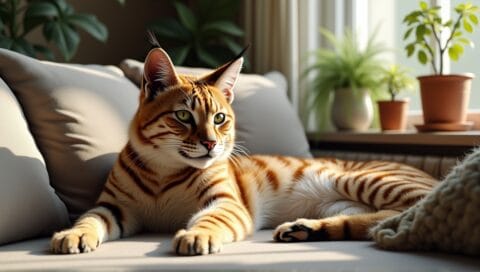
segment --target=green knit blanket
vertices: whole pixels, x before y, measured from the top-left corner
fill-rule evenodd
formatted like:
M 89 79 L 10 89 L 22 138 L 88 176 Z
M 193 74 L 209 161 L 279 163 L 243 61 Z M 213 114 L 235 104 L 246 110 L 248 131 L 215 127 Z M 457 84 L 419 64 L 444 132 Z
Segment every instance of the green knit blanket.
M 398 215 L 381 222 L 371 230 L 372 236 L 377 245 L 384 249 L 395 250 L 434 250 L 472 255 L 480 255 L 480 148 L 477 148 L 452 170 L 438 186 L 422 200 L 414 206 Z

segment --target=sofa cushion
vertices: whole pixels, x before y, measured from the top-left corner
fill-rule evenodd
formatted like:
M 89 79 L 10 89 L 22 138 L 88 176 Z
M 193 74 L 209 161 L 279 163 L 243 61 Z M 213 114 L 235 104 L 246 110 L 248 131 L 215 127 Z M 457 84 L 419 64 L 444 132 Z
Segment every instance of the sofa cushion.
M 6 81 L 21 104 L 33 135 L 40 150 L 44 157 L 52 185 L 66 205 L 71 216 L 75 218 L 93 205 L 119 152 L 127 140 L 127 131 L 130 120 L 136 109 L 138 101 L 138 88 L 129 81 L 118 68 L 110 68 L 97 66 L 71 65 L 40 61 L 0 48 L 0 76 Z
M 309 145 L 301 123 L 287 97 L 287 84 L 283 75 L 277 72 L 270 72 L 263 76 L 257 75 L 241 74 L 236 84 L 235 91 L 235 98 L 232 105 L 236 115 L 236 127 L 237 143 L 242 146 L 246 147 L 247 152 L 254 154 L 261 154 L 284 155 L 303 157 L 311 157 L 309 149 Z M 143 63 L 135 60 L 127 59 L 120 64 L 120 67 L 127 77 L 131 79 L 138 87 L 141 83 L 143 71 Z M 211 72 L 211 70 L 199 68 L 195 68 L 177 67 L 177 72 L 181 74 L 200 75 Z
M 1 78 L 0 81 L 0 201 L 0 244 L 8 243 L 41 235 L 45 235 L 68 225 L 68 214 L 65 206 L 55 193 L 53 189 L 49 184 L 49 179 L 44 160 L 37 148 L 21 110 L 20 106 L 9 88 Z

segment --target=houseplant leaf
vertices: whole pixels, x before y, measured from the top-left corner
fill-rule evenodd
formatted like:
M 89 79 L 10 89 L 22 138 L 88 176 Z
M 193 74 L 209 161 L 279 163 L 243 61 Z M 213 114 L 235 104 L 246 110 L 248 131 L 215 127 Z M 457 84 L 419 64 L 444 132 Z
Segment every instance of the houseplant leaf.
M 46 59 L 50 60 L 54 60 L 55 58 L 54 54 L 53 53 L 50 49 L 46 47 L 41 45 L 36 44 L 32 46 L 34 47 L 35 52 L 42 54 Z
M 469 17 L 470 20 L 473 24 L 478 25 L 479 21 L 477 16 L 474 14 L 470 14 Z
M 243 49 L 241 45 L 240 45 L 231 38 L 227 36 L 223 36 L 222 35 L 221 40 L 233 53 L 238 54 Z
M 425 10 L 424 11 L 428 9 L 428 5 L 425 1 L 421 1 L 420 4 L 420 5 L 421 10 Z
M 231 20 L 237 13 L 239 7 L 240 1 L 236 0 L 224 0 L 220 1 L 216 0 L 195 0 L 198 4 L 196 5 L 197 9 L 196 8 L 199 21 L 205 22 L 209 22 L 223 20 Z
M 46 23 L 43 30 L 44 34 L 48 41 L 54 42 L 58 47 L 62 55 L 67 61 L 71 59 L 76 51 L 80 40 L 78 33 L 69 25 L 62 22 L 51 21 Z
M 60 12 L 56 5 L 50 2 L 46 2 L 34 1 L 28 6 L 23 19 L 24 29 L 24 33 L 29 33 L 33 29 L 38 26 L 50 20 L 54 20 L 60 16 Z
M 108 35 L 108 31 L 105 25 L 98 20 L 96 16 L 89 14 L 74 14 L 67 17 L 67 22 L 73 25 L 82 29 L 91 35 L 96 39 L 103 42 L 107 41 Z
M 189 52 L 190 52 L 191 48 L 189 45 L 185 45 L 187 46 L 183 46 L 177 47 L 171 50 L 170 51 L 169 53 L 172 60 L 175 65 L 180 65 L 184 63 L 187 57 Z
M 463 21 L 463 27 L 468 33 L 472 33 L 473 32 L 473 28 L 471 24 L 465 19 Z
M 189 30 L 193 32 L 197 31 L 197 24 L 195 15 L 193 13 L 187 6 L 180 2 L 176 1 L 175 3 L 174 1 L 174 6 L 178 14 L 180 20 L 183 25 Z
M 211 22 L 206 24 L 202 27 L 202 31 L 208 32 L 210 31 L 214 31 L 238 37 L 243 36 L 244 33 L 243 30 L 238 27 L 233 23 L 229 21 L 214 21 L 216 22 Z
M 172 18 L 163 18 L 156 23 L 152 23 L 149 28 L 153 31 L 160 37 L 170 39 L 177 41 L 188 41 L 192 38 L 192 34 L 179 22 Z
M 196 53 L 200 61 L 204 62 L 205 63 L 211 67 L 219 67 L 222 62 L 215 57 L 215 55 L 209 52 L 205 49 L 202 47 L 199 46 L 195 48 Z
M 9 37 L 3 36 L 0 32 L 0 48 L 11 49 L 12 43 L 13 45 L 13 40 Z
M 410 57 L 412 54 L 413 56 L 413 54 L 415 50 L 415 43 L 410 43 L 412 44 L 408 44 L 405 48 L 405 49 L 407 52 L 407 57 Z
M 453 60 L 456 61 L 458 61 L 459 57 L 463 54 L 464 50 L 463 46 L 462 46 L 459 44 L 453 44 L 448 50 L 449 57 Z
M 58 17 L 59 15 L 58 9 L 57 9 L 55 5 L 49 2 L 35 1 L 29 4 L 25 12 L 25 16 L 28 17 Z
M 420 63 L 424 65 L 427 63 L 428 59 L 426 52 L 423 50 L 419 50 L 417 54 L 417 57 Z
M 408 29 L 405 33 L 403 37 L 403 40 L 409 39 L 408 38 L 414 29 L 413 27 L 412 27 Z
M 36 56 L 35 55 L 35 51 L 32 45 L 24 39 L 22 38 L 18 38 L 14 40 L 10 47 L 10 49 L 32 57 Z
M 469 46 L 473 48 L 474 47 L 474 43 L 470 40 L 464 37 L 459 37 L 461 38 L 458 38 L 455 40 L 461 43 Z

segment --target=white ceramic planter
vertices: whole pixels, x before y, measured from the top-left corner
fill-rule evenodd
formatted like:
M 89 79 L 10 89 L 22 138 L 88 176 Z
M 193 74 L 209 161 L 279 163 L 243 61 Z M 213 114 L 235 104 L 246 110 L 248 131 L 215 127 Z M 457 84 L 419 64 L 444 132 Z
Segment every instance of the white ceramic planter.
M 354 92 L 354 91 L 348 88 L 335 90 L 331 114 L 333 123 L 338 130 L 366 131 L 370 126 L 373 119 L 373 106 L 371 97 L 367 89 L 359 89 Z

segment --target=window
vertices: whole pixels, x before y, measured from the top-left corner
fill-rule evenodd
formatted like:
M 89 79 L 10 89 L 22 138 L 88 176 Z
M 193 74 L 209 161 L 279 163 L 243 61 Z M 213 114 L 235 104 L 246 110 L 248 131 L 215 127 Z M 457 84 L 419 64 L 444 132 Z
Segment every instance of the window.
M 419 64 L 415 57 L 407 58 L 404 48 L 406 44 L 403 40 L 403 35 L 406 29 L 406 25 L 402 23 L 404 16 L 419 6 L 419 1 L 406 1 L 398 0 L 392 1 L 368 0 L 369 12 L 369 29 L 370 33 L 374 29 L 376 25 L 380 25 L 380 29 L 378 39 L 383 41 L 389 46 L 397 50 L 392 58 L 395 62 L 410 68 L 413 75 L 418 76 L 427 74 L 431 74 L 431 67 Z M 479 63 L 480 57 L 480 27 L 475 29 L 474 34 L 468 34 L 468 37 L 474 41 L 476 48 L 465 47 L 465 52 L 458 62 L 450 62 L 447 69 L 452 73 L 464 73 L 469 72 L 473 73 L 477 76 L 473 81 L 469 109 L 480 109 L 480 67 Z M 467 2 L 463 0 L 433 0 L 432 3 L 443 6 L 446 12 L 453 11 L 452 17 L 455 18 L 455 13 L 452 9 L 460 3 Z M 411 98 L 410 110 L 421 110 L 421 105 L 419 91 L 405 95 Z M 480 6 L 480 0 L 469 0 L 474 4 Z

